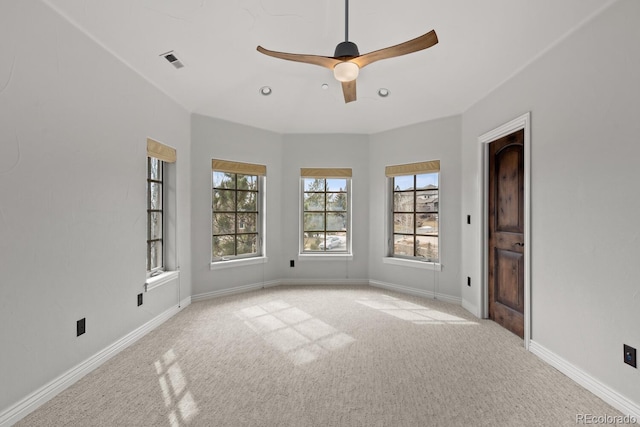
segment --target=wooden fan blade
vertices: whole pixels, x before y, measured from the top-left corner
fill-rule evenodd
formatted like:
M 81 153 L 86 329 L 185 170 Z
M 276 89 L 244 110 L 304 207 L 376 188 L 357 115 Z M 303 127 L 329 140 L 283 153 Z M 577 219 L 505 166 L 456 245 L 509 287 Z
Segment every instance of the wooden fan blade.
M 356 63 L 361 68 L 376 61 L 403 55 L 429 48 L 438 43 L 438 39 L 434 30 L 431 31 L 421 36 L 403 43 L 382 49 L 368 53 L 352 59 L 349 61 Z
M 257 50 L 263 54 L 277 58 L 298 62 L 307 63 L 324 67 L 333 70 L 336 64 L 343 61 L 331 57 L 327 57 L 314 55 L 299 54 L 295 54 L 272 51 L 264 48 L 258 45 Z
M 346 82 L 342 82 L 343 96 L 344 94 L 345 103 L 356 101 L 356 80 L 351 80 L 353 81 Z

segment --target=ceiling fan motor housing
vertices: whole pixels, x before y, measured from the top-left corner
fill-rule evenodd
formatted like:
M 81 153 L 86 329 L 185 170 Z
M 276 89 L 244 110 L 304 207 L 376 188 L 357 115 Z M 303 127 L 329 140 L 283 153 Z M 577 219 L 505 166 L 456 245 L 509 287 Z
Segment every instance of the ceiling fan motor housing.
M 354 42 L 345 41 L 338 44 L 335 49 L 334 58 L 351 57 L 356 57 L 360 55 L 357 45 Z

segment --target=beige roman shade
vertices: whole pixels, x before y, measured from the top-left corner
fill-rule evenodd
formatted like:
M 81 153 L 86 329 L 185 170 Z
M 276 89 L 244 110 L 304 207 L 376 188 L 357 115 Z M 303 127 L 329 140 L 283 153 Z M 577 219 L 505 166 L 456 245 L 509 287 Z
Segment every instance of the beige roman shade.
M 212 170 L 229 173 L 236 173 L 240 174 L 249 175 L 266 176 L 266 166 L 264 165 L 245 163 L 223 160 L 216 159 L 212 159 Z
M 387 177 L 391 177 L 407 175 L 414 175 L 428 173 L 434 173 L 440 171 L 440 160 L 434 160 L 430 161 L 420 162 L 400 165 L 388 166 L 385 169 L 385 173 Z
M 352 168 L 301 168 L 301 177 L 306 178 L 352 178 Z
M 147 156 L 156 158 L 160 160 L 168 163 L 172 163 L 176 162 L 176 149 L 163 144 L 148 137 L 147 142 Z

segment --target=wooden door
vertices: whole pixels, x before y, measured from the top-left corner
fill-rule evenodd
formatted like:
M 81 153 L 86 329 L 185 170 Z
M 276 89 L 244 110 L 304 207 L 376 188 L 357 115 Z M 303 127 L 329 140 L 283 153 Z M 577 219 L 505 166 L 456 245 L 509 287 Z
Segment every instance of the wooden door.
M 488 246 L 489 316 L 493 320 L 520 337 L 524 338 L 524 131 L 520 130 L 489 143 L 489 205 L 488 227 L 489 241 Z

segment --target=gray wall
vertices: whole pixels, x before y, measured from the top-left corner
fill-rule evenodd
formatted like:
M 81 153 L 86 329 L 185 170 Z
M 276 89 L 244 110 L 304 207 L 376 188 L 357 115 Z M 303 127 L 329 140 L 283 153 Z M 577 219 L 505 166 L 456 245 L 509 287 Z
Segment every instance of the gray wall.
M 640 214 L 638 175 L 640 120 L 640 57 L 638 48 L 640 1 L 620 1 L 570 36 L 469 110 L 463 114 L 462 187 L 463 214 L 474 214 L 480 211 L 478 136 L 526 112 L 531 110 L 532 136 L 532 340 L 633 401 L 640 402 L 640 374 L 622 362 L 623 342 L 640 348 L 640 298 L 638 279 L 640 275 L 638 218 Z M 463 228 L 462 240 L 463 252 L 462 276 L 472 276 L 477 284 L 480 277 L 479 231 L 477 223 Z M 462 299 L 470 306 L 480 306 L 480 288 L 462 288 Z
M 369 228 L 370 232 L 369 275 L 371 280 L 407 287 L 410 291 L 423 294 L 441 294 L 451 300 L 460 300 L 460 263 L 461 213 L 460 209 L 461 173 L 460 157 L 461 121 L 458 116 L 413 125 L 377 134 L 371 136 L 370 151 L 370 184 L 369 207 L 370 215 Z M 439 159 L 441 163 L 440 182 L 440 243 L 442 271 L 426 270 L 381 263 L 387 252 L 387 236 L 385 232 L 387 217 L 386 212 L 387 182 L 384 166 L 418 162 Z
M 281 192 L 282 170 L 282 138 L 280 134 L 199 115 L 192 115 L 192 165 L 191 173 L 193 196 L 192 217 L 193 295 L 213 293 L 246 285 L 252 285 L 279 279 L 282 247 L 281 240 L 281 226 L 282 207 Z M 266 184 L 267 188 L 266 213 L 267 228 L 266 246 L 267 263 L 228 268 L 221 270 L 210 271 L 211 253 L 211 226 L 212 222 L 211 197 L 211 162 L 213 158 L 266 165 L 267 169 Z
M 190 262 L 190 122 L 188 113 L 39 1 L 5 0 L 0 17 L 0 46 L 3 56 L 0 62 L 0 338 L 0 409 L 6 408 L 170 308 L 177 306 L 177 280 L 146 293 L 144 305 L 136 307 L 136 295 L 142 291 L 146 276 L 146 137 L 150 137 L 177 148 L 178 219 L 182 297 L 191 295 Z M 76 338 L 76 320 L 86 317 L 87 334 Z

